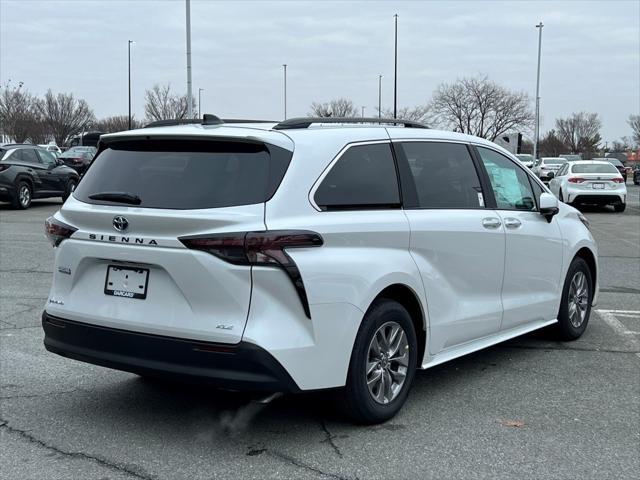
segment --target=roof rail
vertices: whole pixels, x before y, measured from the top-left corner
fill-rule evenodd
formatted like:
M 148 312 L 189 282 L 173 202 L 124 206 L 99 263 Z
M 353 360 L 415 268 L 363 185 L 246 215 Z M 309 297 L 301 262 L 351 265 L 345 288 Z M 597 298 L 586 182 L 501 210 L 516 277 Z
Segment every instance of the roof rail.
M 410 120 L 388 118 L 368 117 L 301 117 L 297 118 L 292 118 L 279 123 L 273 127 L 275 130 L 296 129 L 300 129 L 307 128 L 314 123 L 353 124 L 366 124 L 370 123 L 379 124 L 384 124 L 401 125 L 408 128 L 429 128 L 428 126 L 418 122 Z
M 171 126 L 186 124 L 219 125 L 224 124 L 253 123 L 277 123 L 277 121 L 269 120 L 241 119 L 221 119 L 215 115 L 209 114 L 204 114 L 202 119 L 197 118 L 189 119 L 184 118 L 180 119 L 172 119 L 153 121 L 143 127 L 145 128 Z

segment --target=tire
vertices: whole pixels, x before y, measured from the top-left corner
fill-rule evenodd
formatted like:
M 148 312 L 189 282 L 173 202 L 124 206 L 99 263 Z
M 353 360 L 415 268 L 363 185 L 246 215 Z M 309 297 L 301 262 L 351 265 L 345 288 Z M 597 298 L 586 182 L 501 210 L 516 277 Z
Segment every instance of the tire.
M 585 260 L 579 257 L 573 259 L 568 270 L 562 294 L 562 299 L 556 327 L 557 334 L 560 339 L 566 341 L 572 341 L 577 339 L 585 332 L 589 319 L 593 294 L 593 283 L 591 273 Z M 578 293 L 578 297 L 576 300 L 576 293 Z
M 619 213 L 624 212 L 626 208 L 626 203 L 621 203 L 623 204 L 618 204 L 614 205 L 614 210 Z
M 343 404 L 351 418 L 358 423 L 367 424 L 376 424 L 390 419 L 401 409 L 407 398 L 415 373 L 417 362 L 417 343 L 415 331 L 410 315 L 400 303 L 387 299 L 379 299 L 374 302 L 365 315 L 356 338 L 351 357 L 345 388 L 342 392 Z M 385 349 L 385 340 L 393 339 L 389 347 Z M 404 355 L 396 354 L 404 349 L 409 351 Z M 371 382 L 371 391 L 367 380 L 379 379 Z M 371 372 L 367 376 L 367 368 L 371 368 Z M 375 345 L 383 347 L 381 352 Z M 403 373 L 405 380 L 400 380 Z M 383 388 L 388 384 L 391 388 Z M 396 353 L 392 353 L 395 347 Z
M 67 185 L 65 191 L 62 196 L 63 202 L 67 200 L 70 195 L 72 194 L 75 189 L 77 185 L 77 181 L 74 179 L 70 179 L 67 183 Z
M 19 209 L 27 209 L 31 205 L 32 197 L 32 189 L 29 183 L 25 181 L 19 181 L 16 188 L 16 193 L 11 203 L 14 208 Z

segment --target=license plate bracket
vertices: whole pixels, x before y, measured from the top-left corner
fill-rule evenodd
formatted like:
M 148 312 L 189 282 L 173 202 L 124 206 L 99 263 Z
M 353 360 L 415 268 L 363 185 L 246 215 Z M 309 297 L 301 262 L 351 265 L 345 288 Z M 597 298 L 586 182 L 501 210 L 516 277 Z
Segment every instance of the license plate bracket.
M 128 267 L 117 265 L 108 265 L 105 280 L 104 293 L 108 295 L 126 298 L 141 299 L 146 299 L 149 276 L 149 269 L 136 267 Z
M 593 189 L 604 189 L 605 187 L 604 183 L 592 183 Z

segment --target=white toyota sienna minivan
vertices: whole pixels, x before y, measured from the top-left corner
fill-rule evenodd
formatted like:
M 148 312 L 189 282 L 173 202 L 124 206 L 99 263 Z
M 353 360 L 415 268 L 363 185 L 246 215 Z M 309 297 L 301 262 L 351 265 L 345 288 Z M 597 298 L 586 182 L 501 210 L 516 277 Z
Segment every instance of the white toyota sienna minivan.
M 46 221 L 46 233 L 56 250 L 52 288 L 42 318 L 46 349 L 66 357 L 142 375 L 211 383 L 224 388 L 290 392 L 338 388 L 351 415 L 357 422 L 372 423 L 390 419 L 406 400 L 415 372 L 552 324 L 562 340 L 576 339 L 585 331 L 598 291 L 597 249 L 586 219 L 575 209 L 557 201 L 541 182 L 509 152 L 486 140 L 461 134 L 432 130 L 414 122 L 383 119 L 298 118 L 276 123 L 225 121 L 208 114 L 197 123 L 160 122 L 143 129 L 102 136 L 96 158 L 63 208 Z

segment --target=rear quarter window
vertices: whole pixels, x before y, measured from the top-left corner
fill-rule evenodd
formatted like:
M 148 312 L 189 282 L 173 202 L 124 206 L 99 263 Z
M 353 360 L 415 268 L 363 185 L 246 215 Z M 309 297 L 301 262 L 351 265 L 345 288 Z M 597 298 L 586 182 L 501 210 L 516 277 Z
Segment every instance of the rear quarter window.
M 227 207 L 263 203 L 273 196 L 283 177 L 291 159 L 292 152 L 272 145 L 226 141 L 201 141 L 139 140 L 110 144 L 97 155 L 74 193 L 75 198 L 86 203 L 99 204 L 119 204 L 110 201 L 90 199 L 93 194 L 109 192 L 122 192 L 140 197 L 140 207 L 170 209 L 198 209 Z

